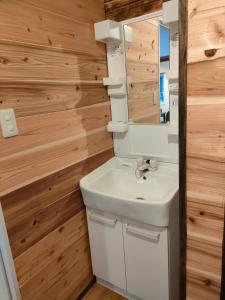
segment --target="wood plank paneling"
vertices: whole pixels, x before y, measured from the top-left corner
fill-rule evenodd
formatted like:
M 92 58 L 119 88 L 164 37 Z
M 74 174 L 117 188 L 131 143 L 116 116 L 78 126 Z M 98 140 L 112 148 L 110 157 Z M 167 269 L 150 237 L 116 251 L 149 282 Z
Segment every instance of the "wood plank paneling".
M 111 117 L 109 101 L 106 90 L 102 84 L 102 78 L 107 76 L 107 67 L 105 46 L 95 41 L 94 34 L 94 22 L 104 20 L 104 3 L 97 0 L 68 0 L 65 5 L 62 1 L 40 0 L 2 0 L 0 4 L 1 27 L 0 32 L 0 109 L 14 108 L 16 113 L 19 136 L 4 140 L 0 132 L 0 197 L 22 297 L 28 300 L 59 300 L 76 299 L 92 280 L 92 273 L 85 210 L 79 186 L 79 179 L 112 157 L 112 137 L 106 130 L 106 125 Z
M 79 7 L 77 12 L 82 12 L 78 18 L 65 15 L 64 8 L 62 13 L 55 13 L 55 7 L 52 12 L 50 1 L 48 0 L 46 6 L 43 6 L 44 2 L 42 1 L 41 6 L 34 0 L 32 5 L 27 1 L 9 0 L 11 1 L 4 0 L 0 2 L 1 22 L 0 34 L 2 42 L 7 43 L 15 42 L 21 44 L 28 44 L 34 48 L 38 48 L 42 47 L 57 50 L 60 52 L 64 50 L 74 51 L 76 53 L 92 55 L 94 52 L 96 56 L 106 56 L 104 45 L 95 42 L 93 27 L 94 22 L 105 18 L 103 11 L 97 0 L 91 3 L 89 8 L 90 0 L 86 4 L 82 6 L 80 0 L 73 3 L 70 1 L 70 6 L 68 5 L 66 10 L 73 10 L 74 6 Z M 91 8 L 96 6 L 101 8 L 98 13 L 98 17 L 93 11 L 93 20 L 92 18 L 81 21 L 81 19 L 88 11 L 88 15 L 92 14 Z
M 0 83 L 0 109 L 4 109 L 8 107 L 14 107 L 15 111 L 17 117 L 22 117 L 48 113 L 59 111 L 63 111 L 87 106 L 99 103 L 105 103 L 108 99 L 107 92 L 100 81 L 96 81 L 92 82 L 81 82 L 65 84 L 61 81 L 57 85 L 50 82 L 46 83 L 32 82 L 32 84 L 28 83 L 21 84 L 11 83 L 6 84 Z
M 0 57 L 1 71 L 0 80 L 2 81 L 17 82 L 29 80 L 36 81 L 36 80 L 47 81 L 59 81 L 74 80 L 74 82 L 81 81 L 88 82 L 86 81 L 101 80 L 107 72 L 107 68 L 105 56 L 96 57 L 95 55 L 86 55 L 82 54 L 76 55 L 74 53 L 64 52 L 58 52 L 21 46 L 13 45 L 0 45 Z
M 28 151 L 23 151 L 14 155 L 6 157 L 5 159 L 1 159 L 0 164 L 2 170 L 0 180 L 1 178 L 1 184 L 0 186 L 3 191 L 2 194 L 29 183 L 33 181 L 48 175 L 49 173 L 53 173 L 66 167 L 96 154 L 104 151 L 112 147 L 112 142 L 105 130 L 106 129 L 99 129 L 95 131 L 87 133 L 85 132 L 80 135 L 69 137 L 59 141 L 50 143 L 40 147 L 36 147 Z
M 188 103 L 187 116 L 187 224 L 188 236 L 187 259 L 187 299 L 197 300 L 206 299 L 220 299 L 221 279 L 222 248 L 224 225 L 225 181 L 225 105 L 224 74 L 225 52 L 225 41 L 223 31 L 225 6 L 223 1 L 217 0 L 213 1 L 189 0 L 188 57 Z
M 214 60 L 202 61 L 198 63 L 191 63 L 189 67 L 190 72 L 188 74 L 188 80 L 190 83 L 190 87 L 188 90 L 188 95 L 193 96 L 191 95 L 198 96 L 208 96 L 206 97 L 213 96 L 211 97 L 223 96 L 225 93 L 224 81 L 225 71 L 225 66 L 224 57 L 222 57 Z M 224 55 L 225 57 L 225 52 Z
M 208 274 L 200 273 L 195 269 L 188 269 L 187 282 L 187 300 L 203 299 L 205 300 L 220 299 L 220 285 L 211 278 L 209 280 L 209 278 Z
M 36 147 L 39 147 L 47 143 L 51 143 L 69 137 L 75 136 L 84 132 L 97 129 L 106 126 L 110 118 L 110 104 L 107 102 L 104 103 L 90 106 L 58 112 L 18 118 L 18 124 L 20 131 L 16 144 L 14 143 L 14 139 L 8 140 L 1 145 L 1 153 L 4 157 L 13 155 L 13 154 Z M 52 132 L 51 136 L 49 136 L 49 131 Z M 48 131 L 45 131 L 47 127 Z M 26 125 L 29 124 L 29 127 Z
M 16 190 L 1 197 L 1 203 L 4 211 L 4 215 L 8 226 L 15 224 L 24 218 L 24 214 L 28 216 L 35 214 L 41 209 L 45 209 L 53 203 L 64 196 L 70 194 L 79 188 L 79 182 L 81 178 L 109 159 L 113 154 L 112 150 L 107 150 L 109 151 L 102 152 L 95 156 L 82 161 L 61 170 L 22 187 L 19 192 Z
M 107 151 L 72 166 L 64 169 L 63 170 L 43 178 L 22 188 L 4 196 L 1 201 L 12 249 L 13 256 L 16 257 L 23 252 L 49 232 L 59 224 L 63 223 L 67 219 L 83 208 L 83 205 L 79 189 L 79 180 L 85 175 L 112 156 L 112 151 Z
M 163 1 L 164 0 L 111 0 L 104 0 L 105 4 L 105 6 L 106 18 L 115 20 L 119 21 L 136 17 L 145 14 L 153 12 L 161 9 Z
M 22 220 L 15 222 L 14 226 L 8 226 L 8 233 L 11 243 L 11 247 L 15 258 L 40 240 L 49 233 L 57 226 L 64 223 L 67 220 L 74 215 L 76 215 L 83 207 L 83 203 L 81 195 L 79 189 L 78 191 L 68 195 L 61 199 L 56 202 L 52 203 L 49 207 L 45 208 L 30 216 L 25 216 Z
M 36 0 L 21 0 L 23 2 L 39 9 L 40 10 L 49 11 L 58 15 L 65 16 L 63 17 L 69 18 L 74 21 L 75 20 L 84 23 L 92 24 L 94 22 L 102 21 L 104 14 L 102 10 L 102 0 L 98 1 L 88 0 L 84 1 L 82 0 L 66 0 L 67 5 L 60 0 L 55 0 L 54 3 L 44 0 L 39 0 L 37 5 Z
M 189 1 L 189 9 L 192 25 L 189 29 L 189 35 L 191 35 L 191 45 L 189 42 L 189 63 L 213 60 L 224 56 L 225 52 L 224 48 L 225 44 L 225 40 L 223 35 L 224 23 L 224 4 L 223 0 L 219 0 L 215 2 L 209 0 L 203 1 L 198 0 L 194 1 Z M 202 47 L 198 47 L 201 43 Z M 199 34 L 200 31 L 203 34 Z M 195 29 L 198 28 L 198 30 Z
M 65 299 L 67 291 L 67 289 L 59 291 L 59 295 L 55 294 L 58 290 L 58 281 L 65 280 L 64 275 L 69 275 L 72 271 L 76 278 L 79 283 L 81 275 L 85 274 L 86 277 L 91 271 L 91 264 L 89 248 L 87 236 L 86 239 L 81 238 L 78 243 L 74 243 L 64 251 L 63 251 L 61 255 L 54 260 L 46 267 L 42 271 L 42 272 L 30 280 L 27 285 L 21 286 L 21 292 L 23 299 L 54 299 L 61 294 L 61 299 Z M 65 288 L 67 284 L 70 285 L 70 282 L 65 281 L 64 284 Z M 55 284 L 57 287 L 55 290 Z M 74 288 L 72 285 L 70 288 Z M 73 259 L 70 258 L 73 257 Z
M 31 247 L 21 255 L 15 259 L 15 263 L 17 271 L 19 281 L 21 285 L 25 285 L 29 280 L 35 276 L 40 273 L 43 268 L 54 260 L 63 250 L 70 246 L 74 243 L 78 241 L 87 234 L 87 228 L 85 220 L 86 216 L 83 209 L 80 212 L 68 220 L 62 225 L 50 233 L 49 236 L 42 239 Z M 53 242 L 49 243 L 50 239 Z

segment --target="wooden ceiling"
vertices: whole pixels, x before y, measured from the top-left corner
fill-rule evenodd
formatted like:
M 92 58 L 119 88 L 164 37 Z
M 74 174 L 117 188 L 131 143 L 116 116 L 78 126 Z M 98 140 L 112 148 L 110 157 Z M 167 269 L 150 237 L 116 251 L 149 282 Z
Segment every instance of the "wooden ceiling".
M 112 19 L 118 21 L 124 20 L 130 18 L 136 17 L 145 14 L 156 11 L 161 9 L 162 7 L 163 0 L 138 0 L 134 1 L 130 0 L 105 0 L 105 8 L 106 18 L 108 19 Z

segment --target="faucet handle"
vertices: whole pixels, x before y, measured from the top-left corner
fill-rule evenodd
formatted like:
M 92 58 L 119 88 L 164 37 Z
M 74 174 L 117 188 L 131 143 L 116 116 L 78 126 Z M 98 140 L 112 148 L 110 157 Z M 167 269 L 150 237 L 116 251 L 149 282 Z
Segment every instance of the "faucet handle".
M 138 168 L 143 166 L 144 162 L 144 158 L 142 157 L 138 157 L 136 158 L 137 166 Z
M 152 159 L 151 161 L 150 159 L 150 167 L 153 169 L 157 170 L 158 166 L 158 163 L 156 159 Z

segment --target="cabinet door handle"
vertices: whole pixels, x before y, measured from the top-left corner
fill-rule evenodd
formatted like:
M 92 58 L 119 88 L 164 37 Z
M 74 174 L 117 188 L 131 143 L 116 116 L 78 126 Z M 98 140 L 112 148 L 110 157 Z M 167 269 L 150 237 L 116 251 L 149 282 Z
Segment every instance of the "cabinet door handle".
M 116 218 L 112 219 L 99 215 L 96 214 L 92 212 L 91 214 L 90 212 L 89 218 L 90 216 L 90 220 L 103 224 L 113 227 L 116 225 L 117 221 L 117 219 Z
M 158 241 L 157 240 L 159 239 L 160 235 L 160 233 L 159 232 L 155 232 L 143 229 L 140 229 L 136 227 L 132 226 L 128 224 L 127 223 L 126 230 L 127 232 L 138 236 L 152 240 Z

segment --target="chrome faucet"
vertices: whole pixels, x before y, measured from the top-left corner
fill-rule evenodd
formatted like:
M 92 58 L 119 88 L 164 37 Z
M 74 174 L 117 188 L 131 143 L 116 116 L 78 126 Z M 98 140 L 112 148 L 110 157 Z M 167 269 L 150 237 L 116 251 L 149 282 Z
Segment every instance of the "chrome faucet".
M 146 172 L 151 171 L 156 171 L 157 169 L 157 161 L 152 159 L 153 160 L 147 159 L 146 161 L 143 157 L 139 157 L 136 159 L 137 165 L 137 167 L 135 171 L 135 174 L 137 178 L 142 178 Z

